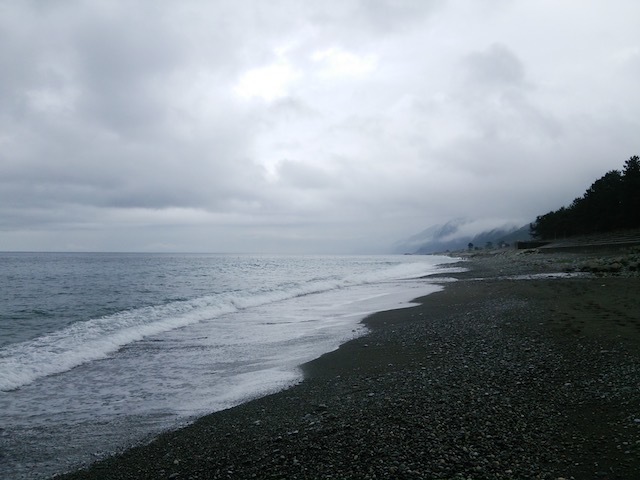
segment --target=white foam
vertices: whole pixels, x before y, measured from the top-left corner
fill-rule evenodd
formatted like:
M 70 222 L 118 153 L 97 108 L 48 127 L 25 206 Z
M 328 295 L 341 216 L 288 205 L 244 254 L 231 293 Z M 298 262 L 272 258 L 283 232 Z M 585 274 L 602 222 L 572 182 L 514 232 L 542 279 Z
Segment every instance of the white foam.
M 146 337 L 192 324 L 203 320 L 235 311 L 235 307 L 228 304 L 208 304 L 204 298 L 188 302 L 177 302 L 163 306 L 142 308 L 105 317 L 76 323 L 66 328 L 27 342 L 11 345 L 0 352 L 0 391 L 8 391 L 28 384 L 41 377 L 64 372 L 84 363 L 105 358 L 125 345 L 141 340 Z
M 73 324 L 66 328 L 30 341 L 8 346 L 0 352 L 0 391 L 9 391 L 29 384 L 40 378 L 64 372 L 85 363 L 106 358 L 125 346 L 148 337 L 239 311 L 311 294 L 400 279 L 414 279 L 436 272 L 433 258 L 424 261 L 405 263 L 370 272 L 355 274 L 340 278 L 327 278 L 295 284 L 284 284 L 258 291 L 239 293 L 231 292 L 161 305 L 145 307 Z M 442 263 L 454 261 L 443 256 Z
M 274 368 L 246 372 L 236 375 L 231 379 L 218 379 L 218 387 L 213 396 L 194 396 L 185 401 L 176 409 L 178 413 L 182 413 L 185 417 L 192 417 L 196 414 L 203 414 L 230 408 L 252 399 L 275 393 L 300 382 L 303 377 L 301 370 L 295 370 Z

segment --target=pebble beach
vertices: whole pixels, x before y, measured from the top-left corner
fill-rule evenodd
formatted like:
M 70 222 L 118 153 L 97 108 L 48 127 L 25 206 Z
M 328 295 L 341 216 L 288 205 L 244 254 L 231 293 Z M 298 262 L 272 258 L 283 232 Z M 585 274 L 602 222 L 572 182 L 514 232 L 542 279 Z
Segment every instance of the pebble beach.
M 414 307 L 377 313 L 363 320 L 371 332 L 303 366 L 305 380 L 294 387 L 203 418 L 179 431 L 165 433 L 148 445 L 136 447 L 79 471 L 55 478 L 74 479 L 346 479 L 640 479 L 640 278 L 634 263 L 637 251 L 593 255 L 507 251 L 464 254 L 460 265 L 468 270 L 440 278 L 445 289 L 417 300 Z

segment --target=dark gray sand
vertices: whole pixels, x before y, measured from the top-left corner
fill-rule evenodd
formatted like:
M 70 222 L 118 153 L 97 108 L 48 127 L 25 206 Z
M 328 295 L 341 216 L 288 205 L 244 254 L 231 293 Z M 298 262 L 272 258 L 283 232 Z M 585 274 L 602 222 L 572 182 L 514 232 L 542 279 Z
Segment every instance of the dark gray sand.
M 640 278 L 633 276 L 512 280 L 507 275 L 561 271 L 577 259 L 565 255 L 527 256 L 511 254 L 471 258 L 469 272 L 455 275 L 460 281 L 447 283 L 444 291 L 420 299 L 420 306 L 376 314 L 365 320 L 372 332 L 304 366 L 307 379 L 291 389 L 203 418 L 187 428 L 163 435 L 148 446 L 136 448 L 70 475 L 65 479 L 173 479 L 254 478 L 311 479 L 333 478 L 456 479 L 640 479 Z

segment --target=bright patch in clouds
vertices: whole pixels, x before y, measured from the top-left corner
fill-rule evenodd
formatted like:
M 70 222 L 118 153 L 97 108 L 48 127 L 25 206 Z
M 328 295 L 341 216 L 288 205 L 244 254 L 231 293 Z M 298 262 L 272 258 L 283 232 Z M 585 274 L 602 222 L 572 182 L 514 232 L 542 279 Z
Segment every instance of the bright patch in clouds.
M 369 73 L 375 69 L 377 61 L 374 55 L 359 56 L 355 54 L 336 47 L 331 48 L 315 52 L 311 58 L 322 65 L 322 69 L 321 74 L 326 77 L 359 76 Z
M 267 101 L 272 101 L 287 96 L 289 87 L 302 75 L 289 64 L 285 62 L 279 62 L 268 66 L 252 69 L 245 73 L 240 79 L 234 90 L 238 95 L 246 99 L 257 97 Z

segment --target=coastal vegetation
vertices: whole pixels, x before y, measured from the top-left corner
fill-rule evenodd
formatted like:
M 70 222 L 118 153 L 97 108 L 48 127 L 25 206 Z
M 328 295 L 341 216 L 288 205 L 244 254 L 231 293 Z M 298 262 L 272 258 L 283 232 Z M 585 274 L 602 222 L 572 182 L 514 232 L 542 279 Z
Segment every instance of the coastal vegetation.
M 622 171 L 612 170 L 594 182 L 581 197 L 575 199 L 570 205 L 537 217 L 530 227 L 531 236 L 540 240 L 549 240 L 580 235 L 610 232 L 615 230 L 640 228 L 640 156 L 632 156 L 625 163 Z

